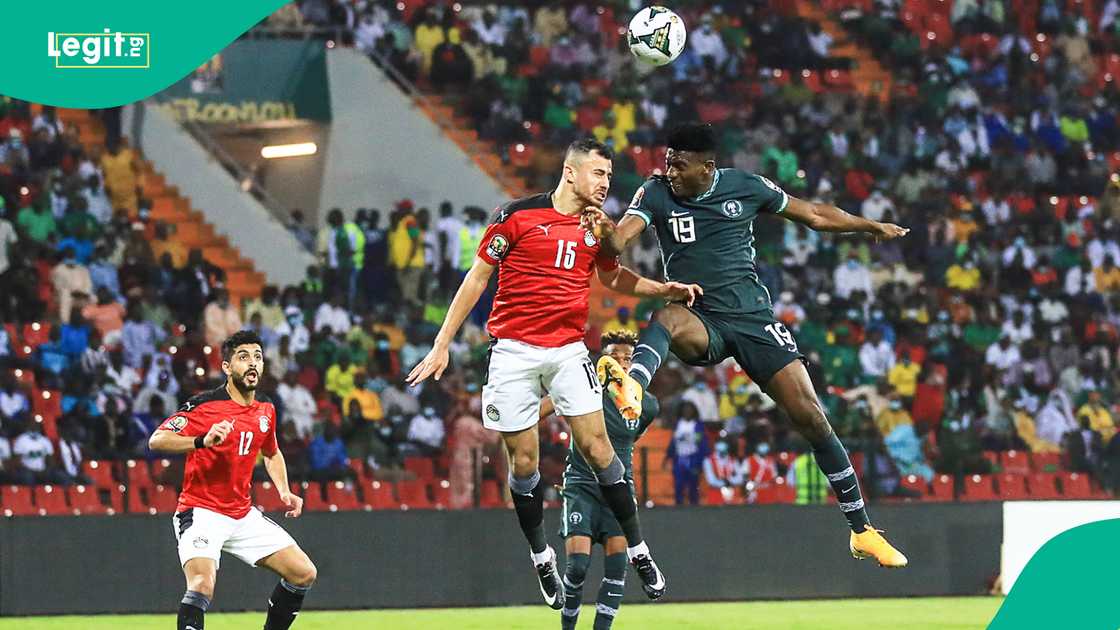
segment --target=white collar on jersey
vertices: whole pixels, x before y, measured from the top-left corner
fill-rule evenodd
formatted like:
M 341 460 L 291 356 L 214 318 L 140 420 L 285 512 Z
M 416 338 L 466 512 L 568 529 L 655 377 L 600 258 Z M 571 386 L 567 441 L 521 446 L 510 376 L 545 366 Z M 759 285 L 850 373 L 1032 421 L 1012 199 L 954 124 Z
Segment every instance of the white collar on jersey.
M 708 190 L 694 199 L 696 202 L 702 201 L 713 194 L 720 180 L 722 170 L 717 168 L 714 175 L 712 184 Z

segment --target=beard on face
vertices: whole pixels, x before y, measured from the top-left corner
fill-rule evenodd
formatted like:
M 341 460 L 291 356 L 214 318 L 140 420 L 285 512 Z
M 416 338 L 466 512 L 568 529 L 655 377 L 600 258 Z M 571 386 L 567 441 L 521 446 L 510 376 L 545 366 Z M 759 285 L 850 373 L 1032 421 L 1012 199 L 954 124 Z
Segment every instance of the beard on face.
M 234 385 L 238 390 L 246 392 L 255 391 L 260 381 L 260 376 L 259 372 L 254 371 L 255 379 L 252 384 L 246 383 L 246 375 L 247 371 L 239 375 L 235 372 L 231 372 L 231 378 Z

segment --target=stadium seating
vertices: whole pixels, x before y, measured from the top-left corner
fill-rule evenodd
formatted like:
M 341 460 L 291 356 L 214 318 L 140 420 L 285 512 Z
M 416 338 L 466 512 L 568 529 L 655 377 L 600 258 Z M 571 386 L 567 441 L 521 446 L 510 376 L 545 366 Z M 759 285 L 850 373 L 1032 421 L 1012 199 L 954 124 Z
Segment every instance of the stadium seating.
M 1057 453 L 1034 453 L 1031 457 L 1034 472 L 1056 472 L 1060 470 L 1061 464 L 1061 455 Z
M 930 493 L 929 484 L 927 484 L 923 478 L 911 474 L 902 477 L 899 484 L 904 488 L 910 489 L 920 493 L 921 498 L 925 498 Z
M 115 487 L 118 483 L 113 479 L 112 466 L 112 462 L 106 460 L 102 461 L 96 460 L 88 460 L 83 462 L 82 469 L 83 473 L 91 480 L 93 486 L 99 489 L 107 489 Z
M 304 510 L 312 512 L 323 511 L 337 511 L 337 506 L 332 510 L 332 506 L 324 497 L 322 486 L 319 482 L 311 482 L 300 483 L 304 500 Z
M 371 480 L 361 484 L 362 496 L 365 504 L 376 510 L 385 509 L 400 509 L 400 504 L 394 495 L 392 485 L 386 482 L 375 480 Z
M 396 486 L 397 494 L 401 504 L 402 509 L 432 509 L 435 507 L 428 495 L 427 488 L 427 483 L 423 480 L 417 479 L 415 480 L 404 480 L 397 482 Z
M 175 512 L 178 501 L 178 494 L 174 487 L 160 485 L 156 485 L 147 490 L 150 508 L 157 513 L 171 513 Z
M 148 463 L 144 460 L 129 459 L 124 462 L 125 479 L 130 489 L 149 489 L 155 485 L 152 478 Z
M 58 516 L 61 515 L 72 515 L 79 512 L 70 507 L 67 502 L 64 488 L 60 486 L 46 485 L 35 486 L 34 493 L 34 498 L 35 506 L 39 509 L 41 514 Z
M 480 492 L 480 507 L 485 508 L 500 508 L 506 506 L 506 501 L 502 495 L 497 481 L 493 480 L 483 480 Z
M 1028 475 L 1031 471 L 1031 466 L 1029 453 L 1027 451 L 1015 450 L 1001 452 L 1000 464 L 1003 472 L 1021 475 Z
M 34 505 L 32 498 L 33 491 L 31 487 L 10 485 L 0 487 L 0 508 L 2 508 L 4 516 L 27 516 L 40 514 L 38 510 Z
M 409 457 L 404 459 L 404 466 L 405 470 L 412 472 L 419 478 L 425 480 L 430 479 L 435 477 L 435 468 L 434 461 L 428 457 Z
M 1041 500 L 1057 500 L 1063 498 L 1056 485 L 1057 473 L 1039 472 L 1029 474 L 1029 486 L 1031 498 Z
M 362 505 L 358 499 L 354 486 L 346 482 L 340 481 L 326 483 L 326 498 L 327 502 L 341 511 L 350 511 L 362 509 Z
M 1088 475 L 1074 472 L 1059 473 L 1063 496 L 1067 499 L 1072 499 L 1085 500 L 1094 498 L 1093 493 Z
M 434 504 L 437 509 L 448 509 L 450 505 L 450 482 L 445 479 L 441 480 L 432 480 L 429 485 L 431 493 L 434 499 Z
M 1024 500 L 1029 498 L 1029 494 L 1027 488 L 1027 478 L 1023 475 L 1011 473 L 1000 473 L 997 478 L 997 482 L 999 490 L 999 498 L 1003 500 Z
M 67 488 L 67 494 L 70 506 L 74 509 L 76 513 L 83 515 L 103 515 L 112 513 L 109 508 L 102 504 L 98 496 L 99 492 L 94 486 L 74 485 Z
M 286 510 L 287 508 L 280 499 L 279 495 L 272 483 L 268 481 L 263 482 L 254 482 L 252 486 L 252 495 L 255 505 L 265 512 L 278 512 Z M 295 491 L 298 486 L 293 486 L 291 490 Z
M 941 474 L 935 476 L 930 485 L 930 491 L 927 500 L 938 502 L 944 502 L 953 501 L 955 497 L 955 482 L 952 476 L 945 474 Z
M 992 501 L 1000 499 L 993 487 L 993 475 L 981 475 L 975 474 L 964 477 L 964 490 L 961 498 L 965 501 Z
M 1000 459 L 1000 452 L 996 451 L 984 451 L 982 454 L 984 459 L 989 463 L 993 472 L 1002 472 L 1002 467 Z
M 127 511 L 133 514 L 154 513 L 148 503 L 145 494 L 145 488 L 129 485 L 125 492 L 125 497 L 127 505 Z

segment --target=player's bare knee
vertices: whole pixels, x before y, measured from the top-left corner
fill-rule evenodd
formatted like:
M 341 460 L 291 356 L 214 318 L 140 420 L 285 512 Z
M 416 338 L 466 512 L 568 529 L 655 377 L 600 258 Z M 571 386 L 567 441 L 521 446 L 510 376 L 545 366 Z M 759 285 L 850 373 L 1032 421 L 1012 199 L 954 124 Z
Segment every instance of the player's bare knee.
M 799 407 L 795 412 L 790 414 L 793 423 L 801 435 L 812 444 L 818 444 L 828 439 L 832 432 L 832 428 L 824 411 L 819 404 L 806 404 Z
M 514 452 L 511 458 L 514 476 L 521 478 L 527 477 L 533 474 L 538 468 L 539 461 L 537 453 L 529 451 L 524 452 Z
M 615 457 L 615 452 L 609 441 L 604 438 L 597 440 L 593 440 L 585 451 L 585 455 L 592 467 L 596 470 L 602 470 L 608 467 Z
M 309 559 L 303 563 L 294 571 L 292 575 L 286 578 L 288 582 L 301 587 L 311 587 L 317 579 L 317 569 L 313 563 Z
M 201 594 L 209 599 L 213 598 L 215 588 L 216 576 L 204 573 L 190 576 L 187 581 L 187 590 L 196 592 Z

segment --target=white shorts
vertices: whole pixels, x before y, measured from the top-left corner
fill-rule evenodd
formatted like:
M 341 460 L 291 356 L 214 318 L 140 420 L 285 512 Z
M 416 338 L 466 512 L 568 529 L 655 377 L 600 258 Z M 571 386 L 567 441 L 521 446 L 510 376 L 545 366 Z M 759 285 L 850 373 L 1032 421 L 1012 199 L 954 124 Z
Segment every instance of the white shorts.
M 486 382 L 482 391 L 483 421 L 485 428 L 506 432 L 514 432 L 526 429 L 538 423 L 541 398 L 546 394 L 551 397 L 559 416 L 578 416 L 602 410 L 602 389 L 585 345 L 580 341 L 556 348 L 543 348 L 508 339 L 499 339 L 491 349 Z
M 285 548 L 296 544 L 294 540 L 285 530 L 254 507 L 240 520 L 200 507 L 193 507 L 174 515 L 172 519 L 181 565 L 194 558 L 210 558 L 219 566 L 221 551 L 229 553 L 254 567 L 259 560 Z

